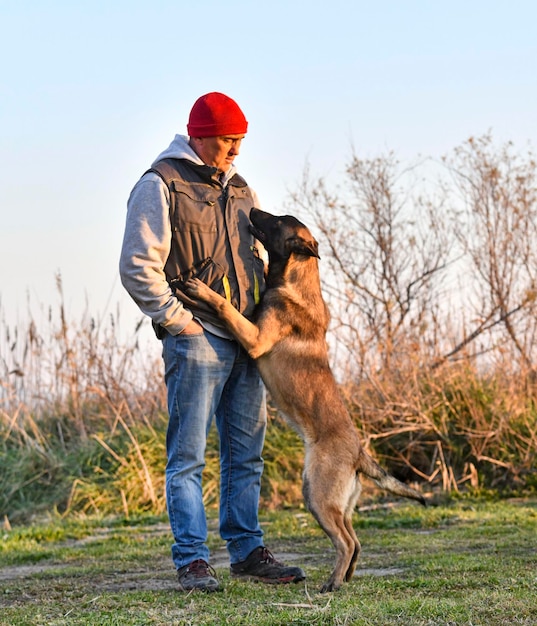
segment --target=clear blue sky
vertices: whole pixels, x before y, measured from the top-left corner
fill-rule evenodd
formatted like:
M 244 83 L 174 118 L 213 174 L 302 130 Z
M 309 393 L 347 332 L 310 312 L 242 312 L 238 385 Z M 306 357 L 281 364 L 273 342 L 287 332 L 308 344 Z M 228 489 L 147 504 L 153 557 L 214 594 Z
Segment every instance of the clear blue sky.
M 391 0 L 273 1 L 115 0 L 70 1 L 0 0 L 0 180 L 0 317 L 24 319 L 28 293 L 35 308 L 58 304 L 54 275 L 61 271 L 69 313 L 79 315 L 88 300 L 90 313 L 100 318 L 119 303 L 132 318 L 138 313 L 118 282 L 117 267 L 128 194 L 139 176 L 176 133 L 184 133 L 189 109 L 199 95 L 217 89 L 236 99 L 249 119 L 250 130 L 235 164 L 260 195 L 264 209 L 279 212 L 289 189 L 297 185 L 307 160 L 315 174 L 338 177 L 344 169 L 353 147 L 360 156 L 371 157 L 393 150 L 402 160 L 421 155 L 439 157 L 470 137 L 491 131 L 498 141 L 512 140 L 520 148 L 537 145 L 537 3 L 533 0 Z

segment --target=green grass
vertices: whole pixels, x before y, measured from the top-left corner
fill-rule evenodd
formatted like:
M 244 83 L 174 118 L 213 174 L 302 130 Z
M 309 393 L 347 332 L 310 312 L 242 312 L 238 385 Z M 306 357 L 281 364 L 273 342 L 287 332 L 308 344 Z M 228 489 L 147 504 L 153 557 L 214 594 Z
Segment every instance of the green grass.
M 332 546 L 307 513 L 299 510 L 274 511 L 263 516 L 267 545 L 274 553 L 305 568 L 308 578 L 306 584 L 276 587 L 230 580 L 225 549 L 216 531 L 217 521 L 211 517 L 210 544 L 223 591 L 212 595 L 177 593 L 175 575 L 170 557 L 170 538 L 166 517 L 142 516 L 132 519 L 107 519 L 53 520 L 48 523 L 4 531 L 0 545 L 0 625 L 193 625 L 197 626 L 227 624 L 266 626 L 299 624 L 354 625 L 475 625 L 537 624 L 537 501 L 500 501 L 461 499 L 425 509 L 405 503 L 363 510 L 356 515 L 355 524 L 364 549 L 355 578 L 336 593 L 324 595 L 317 593 L 323 580 L 328 576 L 333 558 Z

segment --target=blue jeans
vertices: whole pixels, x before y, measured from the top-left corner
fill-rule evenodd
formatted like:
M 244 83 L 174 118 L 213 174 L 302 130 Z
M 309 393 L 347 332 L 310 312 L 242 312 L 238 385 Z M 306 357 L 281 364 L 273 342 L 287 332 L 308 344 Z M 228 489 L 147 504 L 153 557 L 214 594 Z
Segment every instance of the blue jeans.
M 244 560 L 252 550 L 263 545 L 263 534 L 258 519 L 260 485 L 263 468 L 262 453 L 266 424 L 265 389 L 255 364 L 236 342 L 221 338 L 205 331 L 201 333 L 173 336 L 167 334 L 163 340 L 163 355 L 168 396 L 169 420 L 167 434 L 166 496 L 169 519 L 175 542 L 172 546 L 172 558 L 177 569 L 197 559 L 210 560 L 207 544 L 207 523 L 202 498 L 202 472 L 205 465 L 205 452 L 207 435 L 214 416 L 218 428 L 220 443 L 220 502 L 219 515 L 221 536 L 226 542 L 232 564 Z

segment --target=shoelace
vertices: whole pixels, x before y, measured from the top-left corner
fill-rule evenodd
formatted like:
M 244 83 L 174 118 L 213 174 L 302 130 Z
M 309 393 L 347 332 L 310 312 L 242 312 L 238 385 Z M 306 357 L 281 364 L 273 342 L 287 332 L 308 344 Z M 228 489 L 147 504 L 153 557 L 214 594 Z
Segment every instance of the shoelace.
M 216 572 L 211 566 L 201 559 L 199 559 L 190 564 L 187 570 L 187 573 L 191 573 L 194 577 L 199 578 L 203 578 L 209 575 L 216 577 Z
M 283 565 L 282 564 L 276 560 L 272 553 L 265 547 L 263 547 L 263 550 L 260 558 L 261 562 L 264 562 L 268 564 L 273 564 L 279 566 Z

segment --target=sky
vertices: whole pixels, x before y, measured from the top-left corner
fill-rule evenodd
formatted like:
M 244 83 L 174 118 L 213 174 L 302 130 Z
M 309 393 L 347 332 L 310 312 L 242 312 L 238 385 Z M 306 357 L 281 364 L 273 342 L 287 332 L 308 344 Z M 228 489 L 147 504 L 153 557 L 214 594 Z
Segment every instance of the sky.
M 206 1 L 186 0 L 76 0 L 0 0 L 0 322 L 13 325 L 60 303 L 55 277 L 61 274 L 67 314 L 76 318 L 85 312 L 100 320 L 119 309 L 128 334 L 141 316 L 119 282 L 118 263 L 128 196 L 135 182 L 177 133 L 185 134 L 189 110 L 199 96 L 210 91 L 222 91 L 238 101 L 249 122 L 249 131 L 235 165 L 257 192 L 264 210 L 282 213 L 289 193 L 299 185 L 305 167 L 328 180 L 340 177 L 353 152 L 366 159 L 392 151 L 402 160 L 423 156 L 440 157 L 471 137 L 491 132 L 497 142 L 511 141 L 521 149 L 537 145 L 537 3 L 533 0 L 339 0 Z

